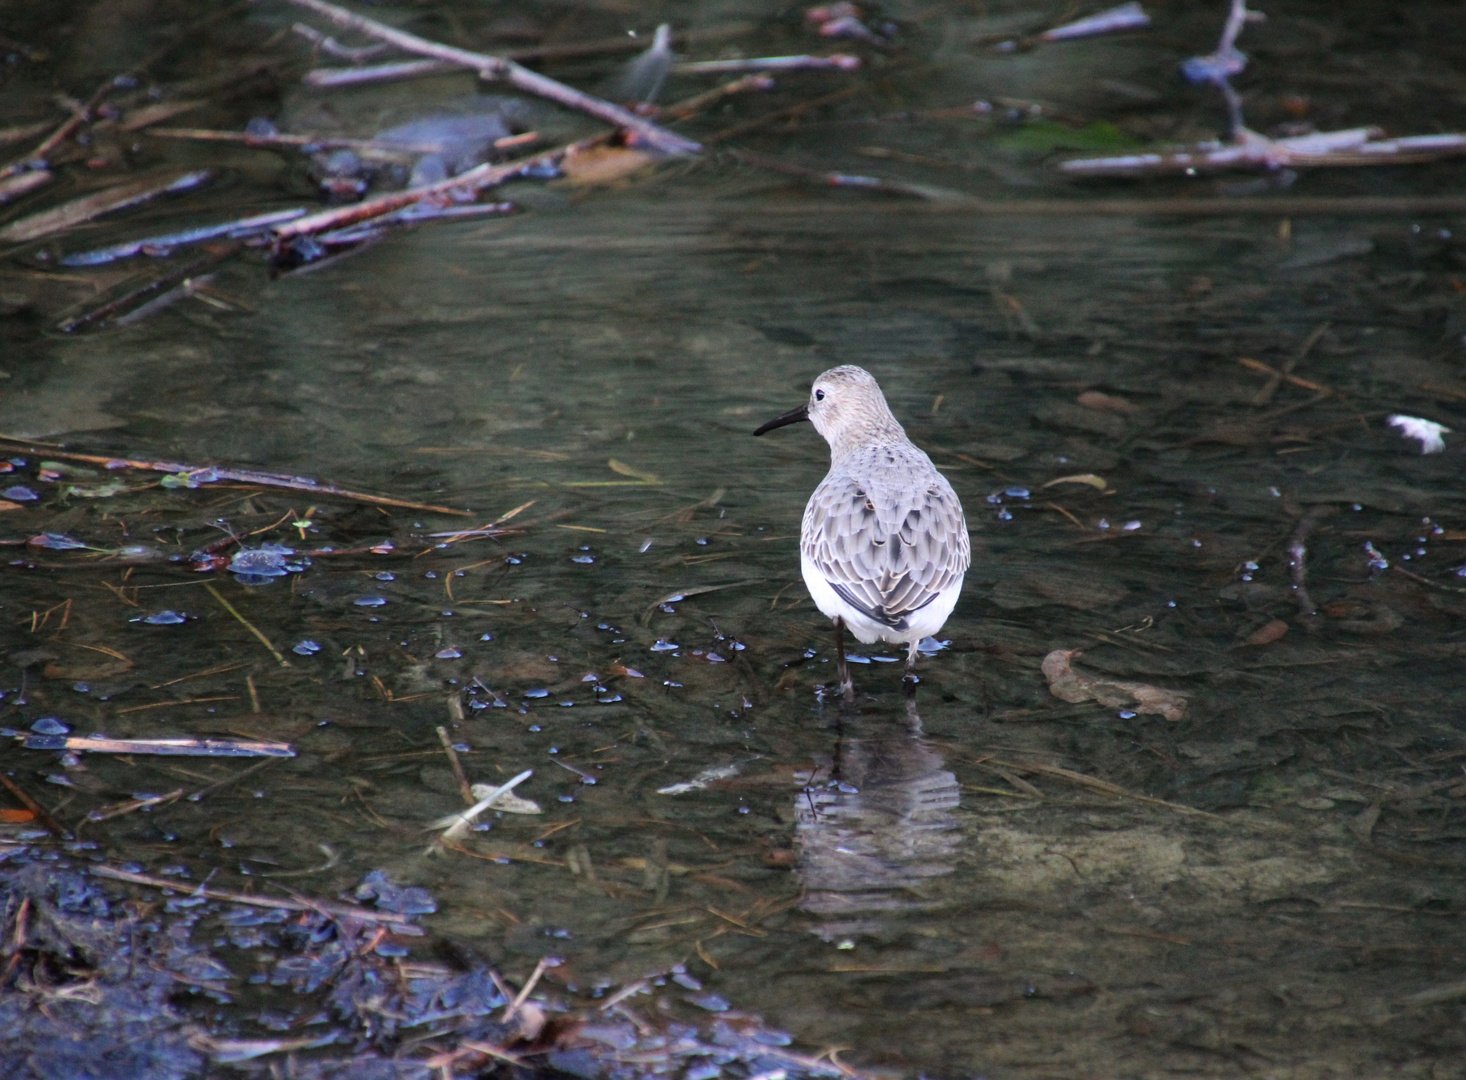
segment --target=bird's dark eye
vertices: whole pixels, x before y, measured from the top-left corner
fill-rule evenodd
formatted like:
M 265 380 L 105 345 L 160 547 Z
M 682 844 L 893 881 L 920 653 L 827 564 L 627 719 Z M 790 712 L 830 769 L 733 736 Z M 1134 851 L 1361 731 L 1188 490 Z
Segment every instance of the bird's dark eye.
M 825 396 L 825 392 L 823 390 L 817 389 L 814 393 L 815 400 L 820 401 L 824 400 Z

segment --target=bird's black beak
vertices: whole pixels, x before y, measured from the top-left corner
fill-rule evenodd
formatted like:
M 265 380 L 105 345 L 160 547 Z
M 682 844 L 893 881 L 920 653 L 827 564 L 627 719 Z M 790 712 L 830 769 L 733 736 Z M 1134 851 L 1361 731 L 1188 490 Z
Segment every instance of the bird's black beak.
M 809 420 L 808 405 L 801 406 L 765 423 L 753 432 L 753 436 L 760 436 L 771 430 L 796 423 Z

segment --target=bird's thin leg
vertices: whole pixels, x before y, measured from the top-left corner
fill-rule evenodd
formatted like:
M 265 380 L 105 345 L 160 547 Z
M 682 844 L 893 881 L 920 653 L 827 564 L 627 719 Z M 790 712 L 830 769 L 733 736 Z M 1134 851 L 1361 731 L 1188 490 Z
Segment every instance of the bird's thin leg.
M 918 642 L 914 641 L 910 644 L 903 679 L 903 692 L 909 698 L 915 698 L 917 684 L 920 680 L 915 672 Z
M 847 662 L 844 643 L 844 620 L 838 617 L 834 619 L 837 662 L 837 669 L 841 694 L 847 702 L 854 700 L 854 689 Z

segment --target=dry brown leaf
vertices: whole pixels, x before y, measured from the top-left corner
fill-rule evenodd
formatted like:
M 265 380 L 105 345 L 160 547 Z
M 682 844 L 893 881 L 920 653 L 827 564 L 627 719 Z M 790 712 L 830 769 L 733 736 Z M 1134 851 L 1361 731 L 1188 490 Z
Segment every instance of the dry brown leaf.
M 573 186 L 607 185 L 621 181 L 649 167 L 655 160 L 653 156 L 641 151 L 615 147 L 597 146 L 567 154 L 560 165 L 566 183 Z
M 22 504 L 6 500 L 0 500 L 0 512 L 24 509 Z
M 533 1001 L 525 1001 L 520 1004 L 514 1015 L 518 1028 L 517 1041 L 532 1042 L 537 1038 L 547 1023 L 547 1012 Z
M 1072 660 L 1081 654 L 1081 650 L 1054 650 L 1043 659 L 1041 670 L 1048 680 L 1051 693 L 1062 700 L 1073 703 L 1080 703 L 1092 700 L 1107 707 L 1126 707 L 1143 714 L 1157 714 L 1169 721 L 1178 721 L 1184 717 L 1187 701 L 1183 694 L 1141 683 L 1114 680 L 1077 671 L 1072 666 Z

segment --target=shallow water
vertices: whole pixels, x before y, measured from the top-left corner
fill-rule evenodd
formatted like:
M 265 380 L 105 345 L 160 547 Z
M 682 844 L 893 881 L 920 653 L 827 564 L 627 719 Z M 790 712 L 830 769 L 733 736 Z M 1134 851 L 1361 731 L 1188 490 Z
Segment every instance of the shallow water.
M 212 284 L 230 310 L 188 299 L 133 326 L 68 338 L 47 329 L 73 294 L 21 254 L 0 267 L 6 307 L 0 432 L 94 453 L 262 468 L 471 511 L 477 524 L 522 506 L 520 535 L 433 546 L 469 520 L 226 486 L 83 501 L 17 470 L 43 499 L 0 516 L 0 540 L 61 531 L 99 546 L 167 542 L 185 556 L 227 528 L 301 546 L 398 542 L 399 554 L 329 558 L 265 587 L 163 565 L 124 570 L 36 551 L 3 568 L 0 638 L 19 665 L 6 669 L 0 724 L 19 729 L 48 714 L 86 735 L 239 734 L 289 740 L 301 753 L 208 796 L 86 828 L 111 861 L 185 867 L 190 878 L 334 896 L 375 868 L 437 895 L 430 932 L 471 943 L 516 978 L 551 953 L 561 982 L 593 987 L 682 960 L 710 992 L 852 1062 L 912 1075 L 1460 1076 L 1466 788 L 1459 674 L 1466 595 L 1460 444 L 1428 457 L 1383 424 L 1397 411 L 1461 427 L 1464 222 L 1413 217 L 977 217 L 945 204 L 812 189 L 716 156 L 603 191 L 517 183 L 505 192 L 529 210 L 508 220 L 423 226 L 309 273 L 270 280 L 255 261 L 230 263 Z M 1153 34 L 1038 49 L 1000 62 L 962 42 L 1017 7 L 949 4 L 903 10 L 919 55 L 819 121 L 743 144 L 811 166 L 875 173 L 996 197 L 1073 195 L 1028 143 L 1035 125 L 876 119 L 1004 92 L 1179 138 L 1216 130 L 1216 102 L 1173 83 L 1174 60 L 1209 47 L 1220 5 L 1158 4 Z M 853 709 L 818 700 L 833 667 L 828 625 L 807 599 L 796 568 L 799 513 L 824 468 L 824 446 L 807 426 L 749 438 L 833 363 L 864 365 L 963 498 L 974 540 L 968 587 L 908 708 L 893 651 L 862 647 Z M 1402 132 L 1466 127 L 1462 106 L 1444 100 L 1460 11 L 1423 5 L 1409 18 L 1361 5 L 1346 21 L 1302 3 L 1279 6 L 1253 40 L 1255 127 L 1305 89 L 1322 128 L 1379 119 Z M 93 754 L 77 765 L 7 746 L 4 767 L 67 823 L 130 793 L 203 788 L 240 764 Z M 471 781 L 501 782 L 525 768 L 543 816 L 500 815 L 459 854 L 425 858 L 423 824 L 462 805 L 434 728 L 448 726 Z M 1178 691 L 1189 699 L 1182 720 L 1052 697 L 1039 663 L 1064 648 L 1089 672 Z M 473 89 L 456 76 L 331 97 L 339 124 L 370 130 Z M 302 197 L 281 156 L 238 150 L 210 205 L 254 211 Z M 1449 191 L 1460 164 L 1301 178 L 1299 195 Z M 204 116 L 220 128 L 273 112 L 284 130 L 321 130 L 322 100 L 287 83 Z M 90 79 L 131 56 L 84 54 L 105 4 L 61 34 L 30 26 Z M 67 251 L 174 228 L 178 211 L 163 206 L 67 239 Z M 1308 587 L 1321 614 L 1300 616 L 1285 549 L 1306 518 Z M 588 6 L 562 12 L 565 39 L 602 36 L 630 16 Z M 824 44 L 778 28 L 761 30 L 751 54 Z M 206 579 L 283 653 L 284 667 L 203 588 Z M 273 7 L 230 33 L 257 42 L 293 16 Z M 700 26 L 751 16 L 742 3 L 695 12 Z M 584 86 L 609 72 L 583 63 L 546 69 Z M 1238 357 L 1297 369 L 1276 388 Z M 1156 87 L 1162 102 L 1117 103 L 1115 87 Z M 165 607 L 191 616 L 176 627 L 129 622 Z M 746 100 L 698 134 L 770 107 Z M 692 791 L 664 792 L 709 770 L 723 774 Z

